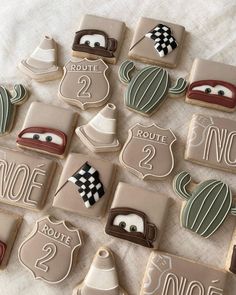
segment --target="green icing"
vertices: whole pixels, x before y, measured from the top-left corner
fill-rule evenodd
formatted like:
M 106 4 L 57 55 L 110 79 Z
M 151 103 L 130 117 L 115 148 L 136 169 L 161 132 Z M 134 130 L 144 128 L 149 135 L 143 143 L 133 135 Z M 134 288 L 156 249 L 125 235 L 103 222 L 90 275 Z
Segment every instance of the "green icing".
M 169 93 L 173 95 L 184 95 L 186 91 L 187 87 L 188 84 L 186 80 L 182 78 L 178 78 L 178 80 L 177 80 L 175 85 L 169 89 Z
M 4 135 L 7 131 L 8 132 L 12 125 L 14 118 L 14 106 L 22 103 L 26 100 L 27 96 L 27 94 L 26 90 L 24 86 L 20 84 L 17 85 L 14 85 L 14 96 L 12 96 L 10 92 L 4 87 L 0 85 L 0 135 Z
M 188 193 L 186 188 L 189 183 L 190 183 L 191 179 L 191 177 L 189 173 L 184 171 L 180 173 L 174 178 L 173 185 L 173 187 L 176 194 L 180 197 L 186 200 L 188 200 L 191 196 L 192 195 Z
M 119 78 L 121 82 L 128 84 L 131 80 L 130 74 L 135 67 L 133 62 L 128 60 L 127 60 L 123 62 L 119 68 Z

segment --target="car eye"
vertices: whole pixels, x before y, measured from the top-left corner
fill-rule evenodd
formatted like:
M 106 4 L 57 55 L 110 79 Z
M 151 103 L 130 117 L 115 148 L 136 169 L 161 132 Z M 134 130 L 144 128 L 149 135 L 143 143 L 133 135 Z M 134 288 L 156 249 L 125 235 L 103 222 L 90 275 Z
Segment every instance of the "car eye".
M 100 42 L 96 42 L 94 43 L 95 47 L 96 47 L 100 46 Z
M 206 88 L 205 91 L 205 93 L 211 93 L 211 89 L 210 88 Z
M 126 223 L 123 221 L 122 220 L 119 224 L 119 227 L 124 228 L 126 227 Z
M 83 43 L 89 46 L 90 44 L 90 42 L 91 41 L 87 40 Z
M 47 142 L 51 142 L 52 140 L 52 136 L 46 136 L 46 140 Z
M 217 95 L 224 96 L 225 92 L 223 90 L 219 90 L 218 93 L 219 94 Z
M 39 140 L 40 138 L 41 137 L 37 134 L 34 134 L 32 138 L 35 140 Z
M 137 227 L 135 225 L 131 225 L 130 228 L 130 232 L 137 232 Z

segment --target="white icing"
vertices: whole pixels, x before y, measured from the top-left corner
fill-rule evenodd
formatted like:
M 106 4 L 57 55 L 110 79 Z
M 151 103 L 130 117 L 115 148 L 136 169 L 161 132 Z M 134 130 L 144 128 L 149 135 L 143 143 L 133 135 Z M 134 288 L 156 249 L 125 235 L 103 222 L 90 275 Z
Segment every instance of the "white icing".
M 116 119 L 107 118 L 105 117 L 100 113 L 98 113 L 89 123 L 91 126 L 99 132 L 111 134 L 115 134 L 116 132 Z
M 55 244 L 53 243 L 48 243 L 43 246 L 42 251 L 46 252 L 47 253 L 40 258 L 36 260 L 35 267 L 41 270 L 41 271 L 48 272 L 49 268 L 49 267 L 47 263 L 53 259 L 57 253 L 57 248 Z
M 36 59 L 43 62 L 54 62 L 55 60 L 55 49 L 43 49 L 39 47 L 37 47 L 31 55 L 31 58 Z
M 103 290 L 105 291 L 114 289 L 118 287 L 119 286 L 118 279 L 116 271 L 114 267 L 110 269 L 103 269 L 97 268 L 93 265 L 91 265 L 90 269 L 84 281 L 85 285 L 89 287 L 93 288 L 97 290 Z
M 48 142 L 46 139 L 47 136 L 51 136 L 52 138 L 53 139 L 49 142 L 53 143 L 60 145 L 64 144 L 63 143 L 63 141 L 61 137 L 55 134 L 49 132 L 47 133 L 41 133 L 43 134 L 39 133 L 35 132 L 36 133 L 28 132 L 26 133 L 21 136 L 22 138 L 33 139 L 33 136 L 37 134 L 38 136 L 39 134 L 39 139 L 37 140 L 44 142 Z
M 222 85 L 217 85 L 214 87 L 211 86 L 206 84 L 207 85 L 203 85 L 194 87 L 193 88 L 192 90 L 196 90 L 200 91 L 205 92 L 205 91 L 207 88 L 211 89 L 211 92 L 206 94 L 211 94 L 218 95 L 218 91 L 222 90 L 223 92 L 224 90 L 224 95 L 222 95 L 230 98 L 234 97 L 233 96 L 233 94 L 231 90 L 226 87 Z
M 86 35 L 82 36 L 80 40 L 80 44 L 85 44 L 86 42 L 86 41 L 90 43 L 88 45 L 91 47 L 96 47 L 95 44 L 97 42 L 101 44 L 98 46 L 105 47 L 106 41 L 105 42 L 105 37 L 102 35 L 96 34 L 92 34 L 94 35 Z
M 139 167 L 150 170 L 154 169 L 153 168 L 153 164 L 151 162 L 153 158 L 154 158 L 156 154 L 156 150 L 154 146 L 152 145 L 147 145 L 143 147 L 142 152 L 147 154 L 145 156 L 142 160 L 139 161 Z
M 144 224 L 143 219 L 139 216 L 135 214 L 129 214 L 127 215 L 118 215 L 114 218 L 113 225 L 119 226 L 120 222 L 125 222 L 126 226 L 123 229 L 127 231 L 127 232 L 131 232 L 130 227 L 132 226 L 136 226 L 137 228 L 137 232 L 145 233 L 144 232 Z

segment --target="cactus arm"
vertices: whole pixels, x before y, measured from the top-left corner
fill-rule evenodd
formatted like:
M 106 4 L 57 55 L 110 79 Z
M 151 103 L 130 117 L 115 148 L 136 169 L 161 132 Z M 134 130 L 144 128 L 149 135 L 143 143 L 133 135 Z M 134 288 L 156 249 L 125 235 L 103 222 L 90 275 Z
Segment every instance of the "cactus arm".
M 10 100 L 13 105 L 18 105 L 23 103 L 27 98 L 27 91 L 25 87 L 21 84 L 15 84 L 14 87 L 14 96 L 10 97 Z
M 189 173 L 184 171 L 175 176 L 175 177 L 173 181 L 173 188 L 175 193 L 180 197 L 185 200 L 189 200 L 191 198 L 191 194 L 187 192 L 187 188 L 186 190 L 187 185 L 191 182 L 191 177 Z
M 120 81 L 126 84 L 127 84 L 131 81 L 131 77 L 130 74 L 135 68 L 134 63 L 132 61 L 128 60 L 125 61 L 120 65 L 118 74 L 119 76 Z
M 178 78 L 174 86 L 169 89 L 169 94 L 172 96 L 183 96 L 186 92 L 188 84 L 188 82 L 183 78 Z
M 232 206 L 230 211 L 231 215 L 232 215 L 236 216 L 236 204 L 234 204 L 233 208 Z

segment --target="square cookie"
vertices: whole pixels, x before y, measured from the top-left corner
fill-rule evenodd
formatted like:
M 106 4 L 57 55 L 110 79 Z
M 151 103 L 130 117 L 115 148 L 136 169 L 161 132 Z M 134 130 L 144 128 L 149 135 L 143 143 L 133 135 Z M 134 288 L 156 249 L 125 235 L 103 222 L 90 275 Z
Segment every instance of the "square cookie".
M 85 15 L 82 19 L 80 24 L 79 29 L 75 34 L 74 42 L 72 46 L 72 55 L 76 57 L 88 58 L 92 59 L 96 59 L 100 58 L 109 63 L 114 64 L 116 63 L 119 55 L 121 46 L 123 41 L 126 27 L 124 22 L 107 18 L 91 15 Z
M 53 206 L 59 208 L 85 216 L 93 218 L 100 218 L 105 214 L 111 195 L 111 191 L 115 174 L 115 165 L 108 161 L 89 157 L 90 156 L 75 153 L 71 153 L 68 157 L 63 169 L 55 195 L 53 203 Z
M 139 21 L 135 31 L 129 52 L 129 57 L 133 59 L 140 60 L 141 62 L 153 64 L 171 68 L 175 68 L 179 59 L 182 48 L 183 41 L 184 39 L 185 29 L 183 26 L 159 20 L 142 17 Z
M 163 295 L 172 294 L 191 295 L 197 294 L 206 295 L 223 295 L 226 285 L 227 272 L 202 264 L 183 258 L 166 253 L 157 251 L 151 253 L 146 269 L 140 295 Z
M 4 269 L 8 263 L 8 262 L 11 252 L 13 246 L 18 232 L 22 222 L 22 218 L 21 216 L 6 210 L 0 210 L 0 269 Z
M 189 81 L 189 85 L 186 97 L 186 102 L 197 105 L 211 108 L 229 112 L 233 112 L 236 107 L 236 67 L 234 66 L 221 63 L 213 61 L 200 59 L 195 59 L 191 71 Z
M 185 159 L 202 165 L 211 167 L 234 173 L 236 173 L 236 121 L 224 118 L 216 117 L 206 115 L 194 114 L 190 124 L 185 153 Z
M 160 240 L 169 203 L 169 198 L 162 194 L 147 190 L 121 182 L 120 182 L 117 187 L 112 205 L 109 214 L 105 230 L 107 234 L 150 248 L 157 249 Z
M 236 276 L 236 226 L 235 228 L 232 237 L 232 238 L 229 249 L 226 262 L 226 270 L 230 271 L 232 273 Z
M 29 209 L 40 210 L 44 205 L 56 166 L 56 163 L 52 160 L 25 154 L 25 153 L 0 147 L 0 202 Z
M 23 148 L 34 150 L 39 152 L 44 153 L 63 158 L 67 152 L 73 134 L 77 119 L 77 114 L 71 110 L 51 105 L 46 104 L 39 102 L 33 102 L 30 106 L 27 114 L 21 131 L 18 135 L 17 140 L 17 145 Z

